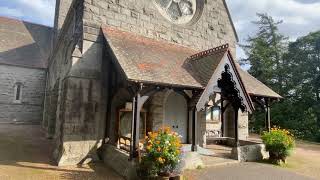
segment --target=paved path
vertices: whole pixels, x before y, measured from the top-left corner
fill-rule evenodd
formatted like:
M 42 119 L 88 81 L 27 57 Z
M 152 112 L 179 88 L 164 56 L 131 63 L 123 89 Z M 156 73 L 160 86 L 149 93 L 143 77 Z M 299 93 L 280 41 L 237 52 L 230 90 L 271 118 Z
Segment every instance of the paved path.
M 299 175 L 293 172 L 283 169 L 279 167 L 275 167 L 271 165 L 262 164 L 258 163 L 240 163 L 238 164 L 234 164 L 226 166 L 215 167 L 207 168 L 199 170 L 194 170 L 185 172 L 185 176 L 186 176 L 188 180 L 316 180 L 305 176 Z
M 41 127 L 38 125 L 22 125 L 0 124 L 0 180 L 90 180 L 121 180 L 122 178 L 103 164 L 88 165 L 81 167 L 58 167 L 54 165 L 51 160 L 51 156 L 53 148 L 53 143 L 49 140 L 45 138 L 45 134 L 41 131 Z

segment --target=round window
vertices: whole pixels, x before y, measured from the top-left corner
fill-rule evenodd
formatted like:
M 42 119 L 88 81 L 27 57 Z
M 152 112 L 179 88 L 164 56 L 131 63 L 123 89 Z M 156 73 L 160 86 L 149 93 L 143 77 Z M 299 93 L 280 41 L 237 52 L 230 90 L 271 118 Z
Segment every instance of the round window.
M 161 14 L 167 19 L 173 23 L 178 24 L 191 24 L 196 22 L 200 17 L 202 13 L 204 4 L 204 0 L 154 0 L 154 2 L 158 9 Z

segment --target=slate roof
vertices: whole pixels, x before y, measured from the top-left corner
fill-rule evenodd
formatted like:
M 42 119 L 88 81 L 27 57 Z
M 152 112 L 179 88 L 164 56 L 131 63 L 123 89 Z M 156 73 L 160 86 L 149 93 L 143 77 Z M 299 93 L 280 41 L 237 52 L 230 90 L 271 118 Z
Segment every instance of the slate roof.
M 228 50 L 229 46 L 227 44 L 221 46 L 204 51 L 198 53 L 191 56 L 186 60 L 185 61 L 184 66 L 193 77 L 204 87 L 206 87 L 213 74 L 220 62 L 226 54 Z
M 0 17 L 0 63 L 3 64 L 22 66 L 26 67 L 39 68 L 47 68 L 47 60 L 50 54 L 51 46 L 52 28 L 41 25 L 31 23 L 5 17 Z
M 260 81 L 258 80 L 247 72 L 242 69 L 241 68 L 239 64 L 238 67 L 237 66 L 240 75 L 247 90 L 249 94 L 249 95 L 254 96 L 270 97 L 273 98 L 281 99 L 282 97 L 264 84 Z
M 103 32 L 109 45 L 126 75 L 129 80 L 134 81 L 156 83 L 176 86 L 180 86 L 197 88 L 201 88 L 203 87 L 186 69 L 182 68 L 185 59 L 186 59 L 197 52 L 192 49 L 180 46 L 165 42 L 155 40 L 119 30 L 109 27 L 103 27 Z
M 212 49 L 201 52 L 185 47 L 163 41 L 159 41 L 131 33 L 123 31 L 107 26 L 103 26 L 102 31 L 105 37 L 109 51 L 115 56 L 116 60 L 129 81 L 168 85 L 169 86 L 177 86 L 204 89 L 208 83 L 219 63 L 229 50 L 227 45 L 220 46 Z M 248 94 L 279 98 L 281 97 L 276 93 L 242 69 L 238 66 L 239 74 Z

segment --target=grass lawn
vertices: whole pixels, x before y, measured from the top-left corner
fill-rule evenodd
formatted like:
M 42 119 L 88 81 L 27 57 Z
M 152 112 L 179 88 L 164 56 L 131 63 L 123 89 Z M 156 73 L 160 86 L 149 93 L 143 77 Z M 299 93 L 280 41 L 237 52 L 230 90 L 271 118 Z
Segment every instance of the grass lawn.
M 296 143 L 296 147 L 291 156 L 287 159 L 287 164 L 283 167 L 294 172 L 308 176 L 318 179 L 320 179 L 320 144 L 302 141 L 297 141 Z
M 320 143 L 309 142 L 305 141 L 297 140 L 296 142 L 296 146 L 294 150 L 291 155 L 291 156 L 288 157 L 287 162 L 286 164 L 281 166 L 281 168 L 284 168 L 290 171 L 296 172 L 296 173 L 311 177 L 316 179 L 320 179 Z M 250 136 L 250 140 L 261 141 L 260 136 L 255 134 L 251 134 Z

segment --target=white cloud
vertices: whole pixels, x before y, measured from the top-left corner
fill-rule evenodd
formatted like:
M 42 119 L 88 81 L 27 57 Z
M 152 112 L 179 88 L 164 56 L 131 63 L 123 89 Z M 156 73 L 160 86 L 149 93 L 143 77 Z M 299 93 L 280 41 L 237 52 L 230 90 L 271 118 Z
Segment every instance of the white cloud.
M 283 20 L 283 24 L 279 28 L 281 32 L 286 36 L 289 36 L 289 40 L 294 40 L 298 37 L 305 35 L 313 31 L 320 30 L 320 0 L 227 0 L 228 5 L 230 9 L 238 34 L 240 38 L 240 43 L 243 43 L 246 38 L 250 35 L 256 32 L 256 27 L 250 22 L 257 20 L 256 13 L 267 13 L 271 16 L 276 20 Z M 239 48 L 240 55 L 243 57 L 243 54 Z
M 18 0 L 16 1 L 24 7 L 28 8 L 31 12 L 29 13 L 31 16 L 35 16 L 35 18 L 37 18 L 44 24 L 53 24 L 54 15 L 55 1 L 56 0 L 31 0 L 33 1 L 27 0 Z
M 12 12 L 8 11 L 0 11 L 0 14 L 8 16 L 20 17 L 24 20 L 25 20 L 51 26 L 53 25 L 54 13 L 55 4 L 55 0 L 11 0 L 11 1 L 4 3 L 2 4 L 4 4 L 2 8 L 4 8 L 12 10 Z M 17 15 L 9 15 L 15 13 L 19 14 Z
M 11 8 L 5 7 L 0 7 L 0 10 L 1 14 L 5 14 L 7 16 L 12 17 L 16 17 L 18 18 L 23 16 L 23 13 L 19 10 Z

